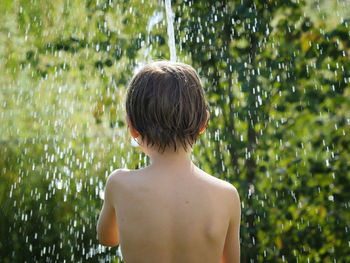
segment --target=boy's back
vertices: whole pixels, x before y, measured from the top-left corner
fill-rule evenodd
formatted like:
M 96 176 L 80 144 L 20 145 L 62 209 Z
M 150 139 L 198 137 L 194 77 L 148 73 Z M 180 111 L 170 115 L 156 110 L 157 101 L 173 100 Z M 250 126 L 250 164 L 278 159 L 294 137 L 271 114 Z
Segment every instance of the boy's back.
M 227 233 L 237 239 L 238 235 L 234 229 L 229 229 L 230 222 L 233 227 L 234 221 L 240 219 L 238 194 L 233 186 L 207 174 L 192 164 L 185 167 L 178 166 L 149 167 L 137 171 L 117 170 L 111 175 L 109 181 L 111 191 L 107 193 L 116 211 L 123 256 L 126 262 L 194 262 L 207 263 L 219 262 L 222 256 Z M 235 257 L 239 258 L 239 240 L 232 241 L 232 245 L 236 243 L 236 249 L 230 248 Z

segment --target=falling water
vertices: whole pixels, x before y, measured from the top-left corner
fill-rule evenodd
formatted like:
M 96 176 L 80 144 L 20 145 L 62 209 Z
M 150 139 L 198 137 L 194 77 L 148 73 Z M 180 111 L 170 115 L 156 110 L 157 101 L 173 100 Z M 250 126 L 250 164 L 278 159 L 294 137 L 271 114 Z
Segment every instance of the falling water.
M 173 18 L 173 13 L 171 8 L 171 4 L 170 0 L 165 0 L 165 5 L 167 21 L 167 27 L 168 39 L 170 51 L 170 60 L 172 61 L 176 61 L 176 56 L 175 39 L 174 35 Z

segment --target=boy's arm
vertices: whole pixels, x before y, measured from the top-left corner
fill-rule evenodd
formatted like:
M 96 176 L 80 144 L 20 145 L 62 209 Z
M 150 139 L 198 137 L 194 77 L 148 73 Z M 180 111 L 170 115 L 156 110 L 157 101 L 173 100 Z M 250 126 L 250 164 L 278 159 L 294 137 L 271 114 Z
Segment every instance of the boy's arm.
M 116 215 L 112 200 L 113 200 L 112 196 L 113 192 L 113 178 L 117 175 L 114 173 L 109 176 L 107 180 L 104 195 L 104 203 L 98 220 L 97 227 L 97 233 L 99 241 L 102 245 L 107 246 L 115 246 L 119 244 L 119 232 L 118 228 Z
M 224 248 L 221 263 L 240 263 L 240 238 L 239 234 L 240 226 L 241 211 L 240 204 L 240 199 L 237 191 L 233 186 L 230 195 L 231 193 L 231 218 L 229 223 L 228 230 L 226 236 Z

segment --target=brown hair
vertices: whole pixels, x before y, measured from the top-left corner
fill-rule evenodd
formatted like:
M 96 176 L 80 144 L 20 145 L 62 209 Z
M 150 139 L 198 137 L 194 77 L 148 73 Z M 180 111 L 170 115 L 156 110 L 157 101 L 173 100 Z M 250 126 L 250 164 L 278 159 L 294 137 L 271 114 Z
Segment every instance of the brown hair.
M 148 64 L 139 72 L 135 75 L 130 84 L 128 89 L 126 103 L 126 110 L 132 125 L 140 134 L 144 142 L 144 138 L 149 146 L 155 145 L 159 147 L 158 150 L 163 152 L 168 147 L 174 147 L 175 152 L 179 143 L 187 150 L 188 143 L 191 147 L 196 140 L 201 128 L 206 124 L 207 115 L 206 111 L 207 105 L 205 98 L 204 91 L 199 78 L 195 70 L 189 65 L 167 61 L 159 61 Z

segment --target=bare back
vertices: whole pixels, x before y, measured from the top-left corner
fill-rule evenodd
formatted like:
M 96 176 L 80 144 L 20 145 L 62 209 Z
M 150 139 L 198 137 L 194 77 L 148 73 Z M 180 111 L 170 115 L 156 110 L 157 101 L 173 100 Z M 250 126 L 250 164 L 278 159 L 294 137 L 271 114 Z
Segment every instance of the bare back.
M 241 213 L 235 210 L 235 201 L 232 193 L 236 189 L 231 185 L 209 175 L 193 165 L 185 172 L 147 168 L 133 171 L 119 170 L 111 176 L 111 202 L 115 209 L 119 231 L 119 235 L 123 256 L 126 263 L 141 262 L 194 262 L 209 263 L 220 262 L 223 252 L 228 230 L 235 213 Z

